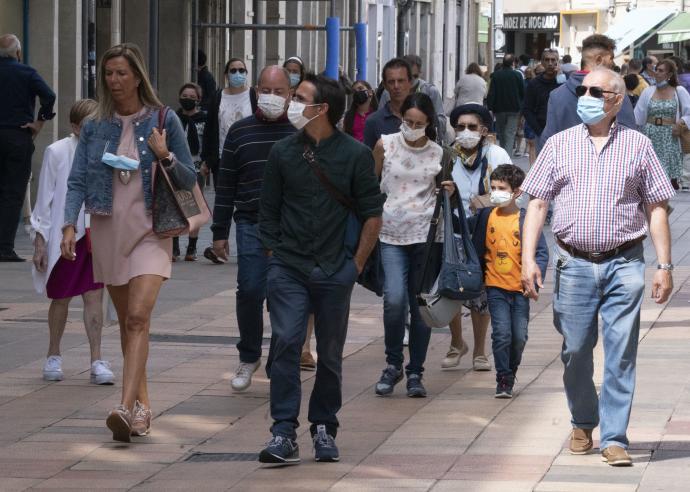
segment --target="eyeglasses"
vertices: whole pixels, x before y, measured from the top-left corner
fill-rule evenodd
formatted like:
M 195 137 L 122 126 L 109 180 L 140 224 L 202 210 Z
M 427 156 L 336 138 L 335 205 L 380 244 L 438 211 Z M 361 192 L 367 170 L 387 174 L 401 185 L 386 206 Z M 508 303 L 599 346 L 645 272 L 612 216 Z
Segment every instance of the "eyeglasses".
M 478 131 L 480 127 L 480 125 L 476 124 L 471 124 L 467 125 L 463 124 L 457 124 L 454 128 L 459 131 L 465 131 L 463 130 L 468 129 L 471 131 Z
M 583 96 L 589 92 L 590 95 L 595 98 L 602 99 L 604 98 L 604 94 L 611 94 L 615 95 L 619 94 L 613 91 L 609 91 L 597 86 L 593 86 L 589 87 L 582 85 L 575 88 L 575 93 L 578 98 Z
M 243 74 L 247 73 L 247 70 L 244 68 L 230 68 L 228 71 L 229 73 L 234 74 L 240 72 L 238 73 Z
M 419 129 L 424 128 L 428 125 L 425 123 L 414 122 L 407 119 L 402 120 L 409 128 L 414 129 Z

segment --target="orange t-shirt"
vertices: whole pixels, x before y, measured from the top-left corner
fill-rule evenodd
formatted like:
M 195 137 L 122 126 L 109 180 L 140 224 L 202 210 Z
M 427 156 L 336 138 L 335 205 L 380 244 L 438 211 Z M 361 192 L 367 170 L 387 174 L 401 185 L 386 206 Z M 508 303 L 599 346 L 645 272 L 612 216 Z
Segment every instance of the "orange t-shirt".
M 486 249 L 485 258 L 486 267 L 485 276 L 485 286 L 490 287 L 497 287 L 509 291 L 522 292 L 521 279 L 521 242 L 519 226 L 519 211 L 509 215 L 499 214 L 497 208 L 491 211 L 488 221 L 485 245 Z

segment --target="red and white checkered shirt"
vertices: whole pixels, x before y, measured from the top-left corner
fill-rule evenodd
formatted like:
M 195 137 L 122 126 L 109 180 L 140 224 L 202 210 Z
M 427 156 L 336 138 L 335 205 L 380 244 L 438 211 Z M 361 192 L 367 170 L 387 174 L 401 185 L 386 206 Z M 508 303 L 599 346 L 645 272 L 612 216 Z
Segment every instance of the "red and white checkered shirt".
M 533 197 L 548 201 L 553 200 L 555 205 L 552 222 L 552 230 L 555 236 L 570 246 L 586 252 L 603 252 L 611 250 L 628 241 L 641 237 L 648 229 L 643 205 L 665 201 L 674 195 L 674 190 L 654 151 L 650 140 L 641 133 L 621 125 L 614 124 L 610 130 L 609 139 L 599 154 L 585 125 L 581 124 L 550 137 L 520 188 Z

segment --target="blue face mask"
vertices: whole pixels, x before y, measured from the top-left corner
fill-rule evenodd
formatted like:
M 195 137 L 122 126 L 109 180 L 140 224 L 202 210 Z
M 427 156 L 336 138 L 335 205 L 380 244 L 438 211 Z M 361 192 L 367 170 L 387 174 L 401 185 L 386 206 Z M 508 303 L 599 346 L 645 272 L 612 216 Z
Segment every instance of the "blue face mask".
M 585 95 L 580 97 L 578 100 L 577 109 L 577 114 L 585 125 L 595 125 L 604 119 L 607 113 L 604 110 L 604 99 L 600 99 Z
M 566 82 L 566 75 L 562 73 L 561 73 L 556 76 L 556 81 L 558 84 L 562 84 Z
M 301 75 L 300 74 L 290 73 L 289 75 L 290 83 L 290 87 L 294 88 L 298 85 L 301 79 Z
M 238 72 L 233 74 L 232 73 L 228 75 L 228 81 L 229 85 L 236 88 L 243 87 L 246 83 L 247 76 L 246 73 L 240 73 Z
M 138 169 L 139 165 L 139 161 L 137 161 L 128 157 L 119 155 L 115 155 L 109 152 L 105 152 L 102 157 L 102 162 L 112 167 L 117 169 L 130 171 Z
M 663 80 L 665 81 L 658 82 L 656 83 L 656 87 L 660 89 L 662 89 L 668 86 L 669 84 L 668 80 Z

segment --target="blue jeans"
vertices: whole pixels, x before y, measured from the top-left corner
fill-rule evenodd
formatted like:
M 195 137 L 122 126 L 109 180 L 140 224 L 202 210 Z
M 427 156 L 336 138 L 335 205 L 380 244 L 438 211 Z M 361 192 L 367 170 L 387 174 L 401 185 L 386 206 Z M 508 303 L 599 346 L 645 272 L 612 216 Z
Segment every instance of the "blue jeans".
M 270 391 L 270 410 L 274 422 L 271 430 L 273 434 L 295 439 L 301 399 L 300 357 L 305 339 L 309 314 L 313 311 L 315 318 L 314 330 L 316 337 L 317 367 L 315 380 L 309 403 L 308 420 L 312 423 L 311 430 L 315 434 L 316 425 L 325 424 L 329 434 L 335 437 L 339 425 L 336 415 L 342 404 L 342 356 L 347 332 L 351 293 L 358 274 L 353 260 L 349 259 L 332 276 L 327 276 L 317 265 L 308 277 L 274 256 L 269 261 L 267 288 L 271 322 L 273 359 L 271 368 Z
M 643 248 L 640 244 L 606 261 L 597 264 L 571 256 L 556 246 L 553 259 L 555 266 L 555 284 L 553 306 L 555 327 L 564 337 L 561 358 L 564 364 L 563 381 L 574 428 L 591 429 L 601 424 L 600 450 L 615 444 L 626 449 L 629 443 L 626 433 L 629 421 L 635 385 L 635 372 L 642 297 L 644 293 L 644 265 Z M 593 380 L 593 351 L 598 339 L 598 316 L 602 318 L 602 332 L 604 348 L 604 376 L 599 399 Z
M 259 238 L 258 224 L 245 220 L 236 221 L 236 238 L 238 254 L 238 265 L 236 299 L 236 312 L 240 336 L 240 340 L 237 344 L 241 362 L 254 363 L 260 359 L 262 350 L 264 301 L 266 297 L 266 279 L 268 268 L 268 259 Z
M 385 275 L 384 288 L 384 323 L 386 363 L 401 369 L 404 361 L 403 348 L 403 341 L 409 306 L 410 325 L 409 330 L 409 346 L 410 360 L 405 369 L 407 374 L 414 373 L 421 374 L 424 370 L 424 364 L 430 339 L 431 329 L 422 320 L 416 298 L 416 294 L 418 278 L 421 273 L 425 246 L 424 243 L 401 246 L 381 243 L 381 257 Z
M 510 385 L 514 384 L 515 375 L 519 366 L 528 337 L 528 327 L 530 307 L 529 300 L 519 292 L 514 292 L 494 287 L 487 287 L 486 292 L 489 312 L 491 316 L 492 332 L 492 348 L 496 370 L 497 383 L 504 379 Z

